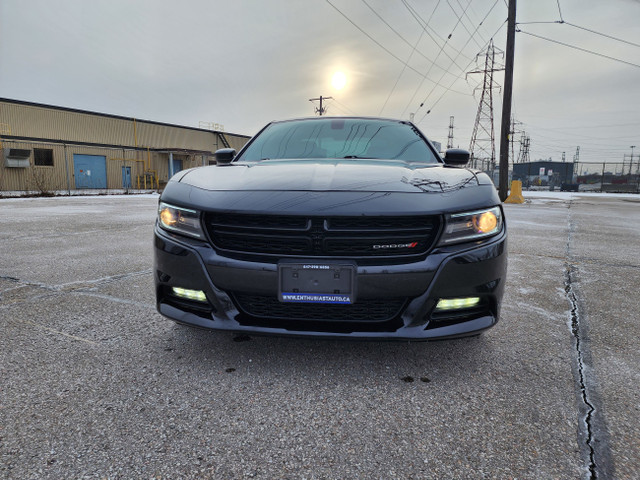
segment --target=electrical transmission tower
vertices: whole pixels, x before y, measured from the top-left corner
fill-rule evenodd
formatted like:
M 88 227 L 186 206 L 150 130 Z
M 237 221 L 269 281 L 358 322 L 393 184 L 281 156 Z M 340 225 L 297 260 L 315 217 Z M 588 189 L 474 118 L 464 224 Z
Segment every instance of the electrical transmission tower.
M 521 137 L 520 144 L 520 148 L 518 158 L 518 163 L 526 163 L 530 162 L 530 158 L 529 154 L 530 148 L 530 138 L 523 130 Z
M 447 145 L 447 149 L 455 148 L 454 147 L 453 142 L 454 136 L 453 131 L 454 133 L 454 116 L 450 116 L 449 132 L 448 136 Z
M 624 154 L 623 157 L 622 173 L 624 176 L 625 168 L 626 164 L 627 166 L 627 158 L 629 159 L 628 168 L 629 175 L 632 175 L 633 163 L 634 156 L 633 152 L 636 147 L 635 145 L 630 147 L 631 149 L 631 155 Z
M 471 162 L 474 168 L 478 168 L 478 163 L 483 170 L 495 170 L 495 136 L 493 116 L 493 90 L 500 87 L 494 80 L 494 72 L 504 71 L 504 66 L 496 63 L 496 55 L 504 56 L 504 52 L 495 47 L 491 38 L 488 47 L 476 56 L 476 63 L 480 57 L 484 56 L 484 66 L 474 71 L 468 72 L 467 76 L 473 74 L 483 74 L 482 91 L 470 145 Z
M 523 123 L 516 121 L 512 116 L 510 129 L 509 134 L 510 153 L 509 164 L 511 168 L 515 162 L 517 162 L 515 154 L 515 148 L 514 148 L 516 140 L 515 139 L 517 133 L 521 133 L 524 131 L 516 128 L 519 125 L 523 125 Z

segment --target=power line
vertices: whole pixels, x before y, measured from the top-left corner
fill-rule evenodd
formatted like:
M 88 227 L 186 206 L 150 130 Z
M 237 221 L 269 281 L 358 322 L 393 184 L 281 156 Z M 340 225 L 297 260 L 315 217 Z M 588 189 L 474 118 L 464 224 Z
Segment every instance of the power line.
M 632 42 L 600 32 L 568 22 L 562 21 L 558 23 L 564 24 L 592 33 L 611 39 L 630 45 L 637 47 L 640 47 L 640 44 Z
M 562 20 L 557 20 L 555 21 L 543 21 L 521 22 L 517 22 L 517 25 L 526 25 L 547 24 L 551 24 L 568 25 L 573 27 L 579 29 L 601 36 L 617 41 L 633 46 L 640 48 L 640 44 L 635 43 L 624 39 L 600 32 L 584 27 Z
M 562 13 L 560 5 L 560 0 L 557 0 L 557 4 L 559 12 L 560 20 L 562 22 L 564 22 L 562 15 Z
M 416 46 L 414 46 L 407 40 L 395 29 L 365 0 L 361 0 L 382 22 L 400 38 L 403 42 L 409 46 L 422 57 L 428 61 L 434 66 L 434 65 L 443 70 L 448 72 L 448 70 L 441 67 L 435 63 L 437 59 L 436 60 L 432 60 L 418 50 L 416 50 Z M 450 73 L 451 75 L 456 76 L 454 75 Z M 457 64 L 458 68 L 460 68 Z
M 381 109 L 380 110 L 379 115 L 381 115 L 397 86 L 407 67 L 406 68 L 406 64 L 402 69 L 397 78 L 395 83 L 390 92 Z M 418 40 L 414 46 L 407 60 L 407 64 L 410 61 L 416 49 L 423 37 L 424 33 L 428 33 L 425 28 L 417 19 L 414 14 L 414 17 L 418 23 L 422 28 L 420 36 Z M 427 25 L 431 20 L 437 9 L 440 4 L 441 0 L 438 0 L 426 24 Z M 406 0 L 402 0 L 406 8 L 413 14 L 407 5 Z M 436 56 L 436 61 L 441 53 L 440 52 Z M 429 73 L 427 71 L 427 76 Z
M 458 0 L 458 3 L 463 10 L 462 14 L 458 16 L 458 14 L 451 4 L 449 0 L 446 0 L 448 4 L 455 16 L 456 16 L 463 27 L 469 35 L 473 35 L 462 20 L 462 17 L 466 17 L 473 23 L 470 19 L 466 13 L 467 10 L 471 4 L 471 0 L 469 2 L 466 7 L 462 7 L 462 6 Z M 474 39 L 474 41 L 479 48 L 484 48 L 478 41 Z M 484 42 L 485 40 L 481 38 Z
M 333 102 L 336 103 L 344 109 L 350 113 L 357 116 L 358 114 L 351 109 L 347 106 L 339 101 L 337 99 L 333 98 Z
M 581 139 L 583 143 L 588 143 L 588 141 L 595 141 L 593 142 L 606 141 L 634 137 L 634 134 L 613 137 L 611 136 L 602 136 L 586 135 L 565 131 L 562 129 L 542 127 L 526 122 L 522 123 L 530 130 L 534 129 L 537 131 L 542 131 L 546 133 L 546 135 L 540 135 L 553 140 L 560 140 L 566 137 L 573 137 Z
M 592 135 L 583 135 L 576 133 L 566 132 L 565 130 L 571 129 L 594 128 L 602 128 L 602 126 L 576 127 L 564 127 L 561 129 L 555 128 L 541 127 L 525 122 L 528 127 L 551 132 L 557 133 L 564 136 L 572 136 L 581 138 L 598 140 L 599 139 L 606 140 L 614 138 L 625 138 L 628 136 L 622 137 L 612 137 L 608 136 L 604 137 L 599 137 Z M 633 123 L 628 124 L 619 124 L 616 126 L 630 126 L 637 125 L 639 124 Z M 615 125 L 607 125 L 612 127 Z
M 412 47 L 412 49 L 404 65 L 385 101 L 378 114 L 381 115 L 397 86 L 409 63 L 416 52 L 424 58 L 431 62 L 431 66 L 423 78 L 423 81 L 427 77 L 438 58 L 439 54 L 436 56 L 435 60 L 432 61 L 427 57 L 417 50 L 417 48 L 425 33 L 427 31 L 423 26 L 420 36 L 414 45 L 409 44 L 374 8 L 365 0 L 362 0 L 365 5 L 400 38 Z M 429 19 L 430 22 L 441 0 L 439 0 Z
M 517 22 L 517 25 L 523 25 L 542 24 L 560 24 L 563 22 L 559 21 L 533 21 L 529 22 Z
M 472 26 L 476 24 L 475 23 L 479 17 L 479 16 L 473 7 L 473 2 L 474 1 L 470 0 L 471 4 L 470 6 L 469 4 L 469 12 L 473 13 L 474 14 L 474 18 L 473 18 L 468 14 L 466 15 L 470 22 Z M 478 31 L 479 35 L 483 43 L 483 45 L 486 45 L 488 41 L 482 34 L 482 31 Z M 456 0 L 456 1 L 461 7 L 460 3 L 460 0 Z M 476 20 L 473 19 L 475 18 Z
M 453 59 L 444 49 L 457 27 L 460 24 L 461 20 L 459 17 L 451 32 L 448 37 L 440 47 L 436 59 L 443 53 L 451 60 L 450 69 L 453 64 L 460 68 L 460 67 L 456 62 L 456 60 L 462 53 L 461 49 Z M 407 2 L 406 0 L 401 0 L 405 6 L 414 17 L 418 23 L 423 28 L 423 32 L 426 32 L 437 45 L 439 44 L 426 29 L 426 27 L 436 11 L 435 7 L 428 21 L 427 21 L 423 27 L 418 18 L 423 21 L 424 21 Z M 404 117 L 405 113 L 413 101 L 415 97 L 424 83 L 424 77 L 415 90 L 414 93 L 402 112 L 400 116 Z M 427 73 L 428 76 L 431 71 L 432 67 L 430 67 Z M 444 79 L 444 75 L 441 75 L 440 81 Z M 436 7 L 440 4 L 440 0 L 439 1 Z M 463 71 L 467 68 L 461 70 Z
M 432 80 L 422 73 L 401 59 L 375 39 L 365 31 L 353 21 L 345 14 L 333 4 L 332 4 L 330 0 L 325 1 L 330 5 L 342 16 L 368 38 L 390 55 L 414 72 L 433 83 L 443 87 L 462 95 L 470 95 L 467 93 L 463 92 L 450 88 L 445 87 Z M 448 73 L 446 69 L 438 66 L 440 68 L 446 73 Z M 456 77 L 456 80 L 462 78 L 460 77 Z
M 545 40 L 568 47 L 588 53 L 615 61 L 635 67 L 640 68 L 640 65 L 629 62 L 613 57 L 603 54 L 586 49 L 572 45 L 562 42 L 538 35 L 518 29 L 517 31 L 531 36 Z
M 609 128 L 627 126 L 633 126 L 640 127 L 640 122 L 631 122 L 633 123 L 611 124 L 604 124 L 594 125 L 580 126 L 562 127 L 562 131 L 563 130 L 573 129 L 571 130 L 579 129 L 603 128 Z M 554 131 L 558 131 L 558 129 L 553 129 Z
M 404 65 L 397 78 L 383 105 L 379 111 L 379 115 L 381 115 L 390 99 L 407 67 L 408 66 Z M 422 39 L 424 34 L 424 29 L 421 33 L 419 38 L 413 48 L 407 60 L 407 64 L 410 61 L 418 45 Z M 429 73 L 427 71 L 427 76 Z M 436 58 L 437 60 L 437 55 Z
M 633 46 L 640 47 L 640 44 L 635 43 L 624 39 L 600 32 L 568 22 L 564 20 L 561 9 L 560 4 L 560 0 L 557 0 L 557 3 L 559 14 L 560 21 L 551 21 L 547 22 L 543 21 L 533 22 L 518 22 L 517 25 L 528 24 L 565 24 L 573 27 L 579 29 L 598 35 L 621 42 Z
M 338 105 L 334 104 L 332 104 L 332 108 L 336 108 L 338 111 L 344 115 L 349 115 L 349 112 L 348 112 L 342 108 Z
M 446 91 L 444 91 L 437 100 L 433 103 L 429 109 L 421 118 L 418 123 L 422 121 L 435 107 L 442 99 L 446 93 Z M 491 38 L 492 40 L 506 24 L 508 20 L 505 20 L 496 31 Z M 496 1 L 489 11 L 485 17 L 486 19 L 499 0 Z M 473 59 L 466 65 L 465 70 L 470 67 L 470 65 L 476 60 Z M 427 96 L 419 108 L 424 104 L 433 91 L 433 89 Z
M 405 7 L 427 34 L 441 50 L 446 46 L 447 46 L 464 58 L 471 59 L 460 50 L 447 43 L 452 36 L 459 22 L 456 23 L 447 38 L 445 39 L 435 30 L 429 24 L 441 0 L 439 0 L 430 17 L 426 22 L 413 7 L 405 0 L 401 0 Z M 427 29 L 431 30 L 439 38 L 444 42 L 441 46 Z
M 476 28 L 462 48 L 464 49 L 468 45 L 475 34 L 486 19 L 491 13 L 497 4 L 498 4 L 499 0 L 496 0 L 485 16 Z M 423 107 L 426 102 L 433 92 L 434 92 L 435 88 L 432 88 L 423 101 L 422 101 L 417 110 Z M 476 60 L 472 58 L 469 63 L 464 67 L 464 70 L 467 70 L 471 64 Z M 420 120 L 421 122 L 425 117 L 426 115 L 430 113 L 431 109 L 430 108 L 427 112 Z M 437 104 L 444 94 L 444 91 L 443 93 L 436 103 Z M 416 91 L 410 102 L 412 102 L 414 97 L 417 92 L 417 89 Z M 498 30 L 498 31 L 502 28 L 503 24 Z M 443 80 L 443 75 L 442 77 L 439 81 Z M 417 88 L 419 89 L 422 84 Z M 404 109 L 408 108 L 409 105 Z M 449 68 L 452 66 L 450 64 Z M 434 104 L 432 108 L 436 105 Z

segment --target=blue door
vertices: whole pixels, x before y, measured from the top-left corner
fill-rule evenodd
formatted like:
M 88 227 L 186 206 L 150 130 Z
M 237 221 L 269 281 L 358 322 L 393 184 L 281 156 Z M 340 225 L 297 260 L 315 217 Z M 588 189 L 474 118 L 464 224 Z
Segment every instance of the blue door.
M 74 167 L 75 183 L 77 189 L 107 189 L 106 161 L 106 157 L 97 155 L 89 155 L 73 154 Z
M 178 159 L 174 158 L 173 161 L 173 174 L 175 174 L 183 169 L 183 163 L 181 159 Z
M 122 184 L 123 188 L 132 188 L 131 179 L 131 167 L 122 167 Z

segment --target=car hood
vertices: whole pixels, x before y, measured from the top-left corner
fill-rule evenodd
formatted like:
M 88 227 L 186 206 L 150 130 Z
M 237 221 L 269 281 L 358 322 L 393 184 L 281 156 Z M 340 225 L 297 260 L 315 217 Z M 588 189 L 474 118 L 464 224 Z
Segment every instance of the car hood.
M 333 162 L 321 161 L 276 161 L 268 160 L 257 163 L 206 167 L 193 169 L 178 173 L 172 180 L 205 190 L 214 191 L 322 191 L 366 192 L 445 193 L 479 185 L 491 183 L 488 177 L 468 169 L 453 168 L 442 165 L 414 165 L 400 161 L 358 160 L 351 161 L 342 160 Z

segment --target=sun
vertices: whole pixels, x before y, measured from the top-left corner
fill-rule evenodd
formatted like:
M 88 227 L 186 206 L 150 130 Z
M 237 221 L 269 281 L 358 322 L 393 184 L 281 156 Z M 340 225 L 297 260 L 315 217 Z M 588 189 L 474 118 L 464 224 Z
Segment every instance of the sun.
M 342 71 L 338 71 L 333 74 L 331 84 L 332 82 L 332 85 L 335 89 L 340 90 L 345 87 L 346 83 L 346 76 Z

